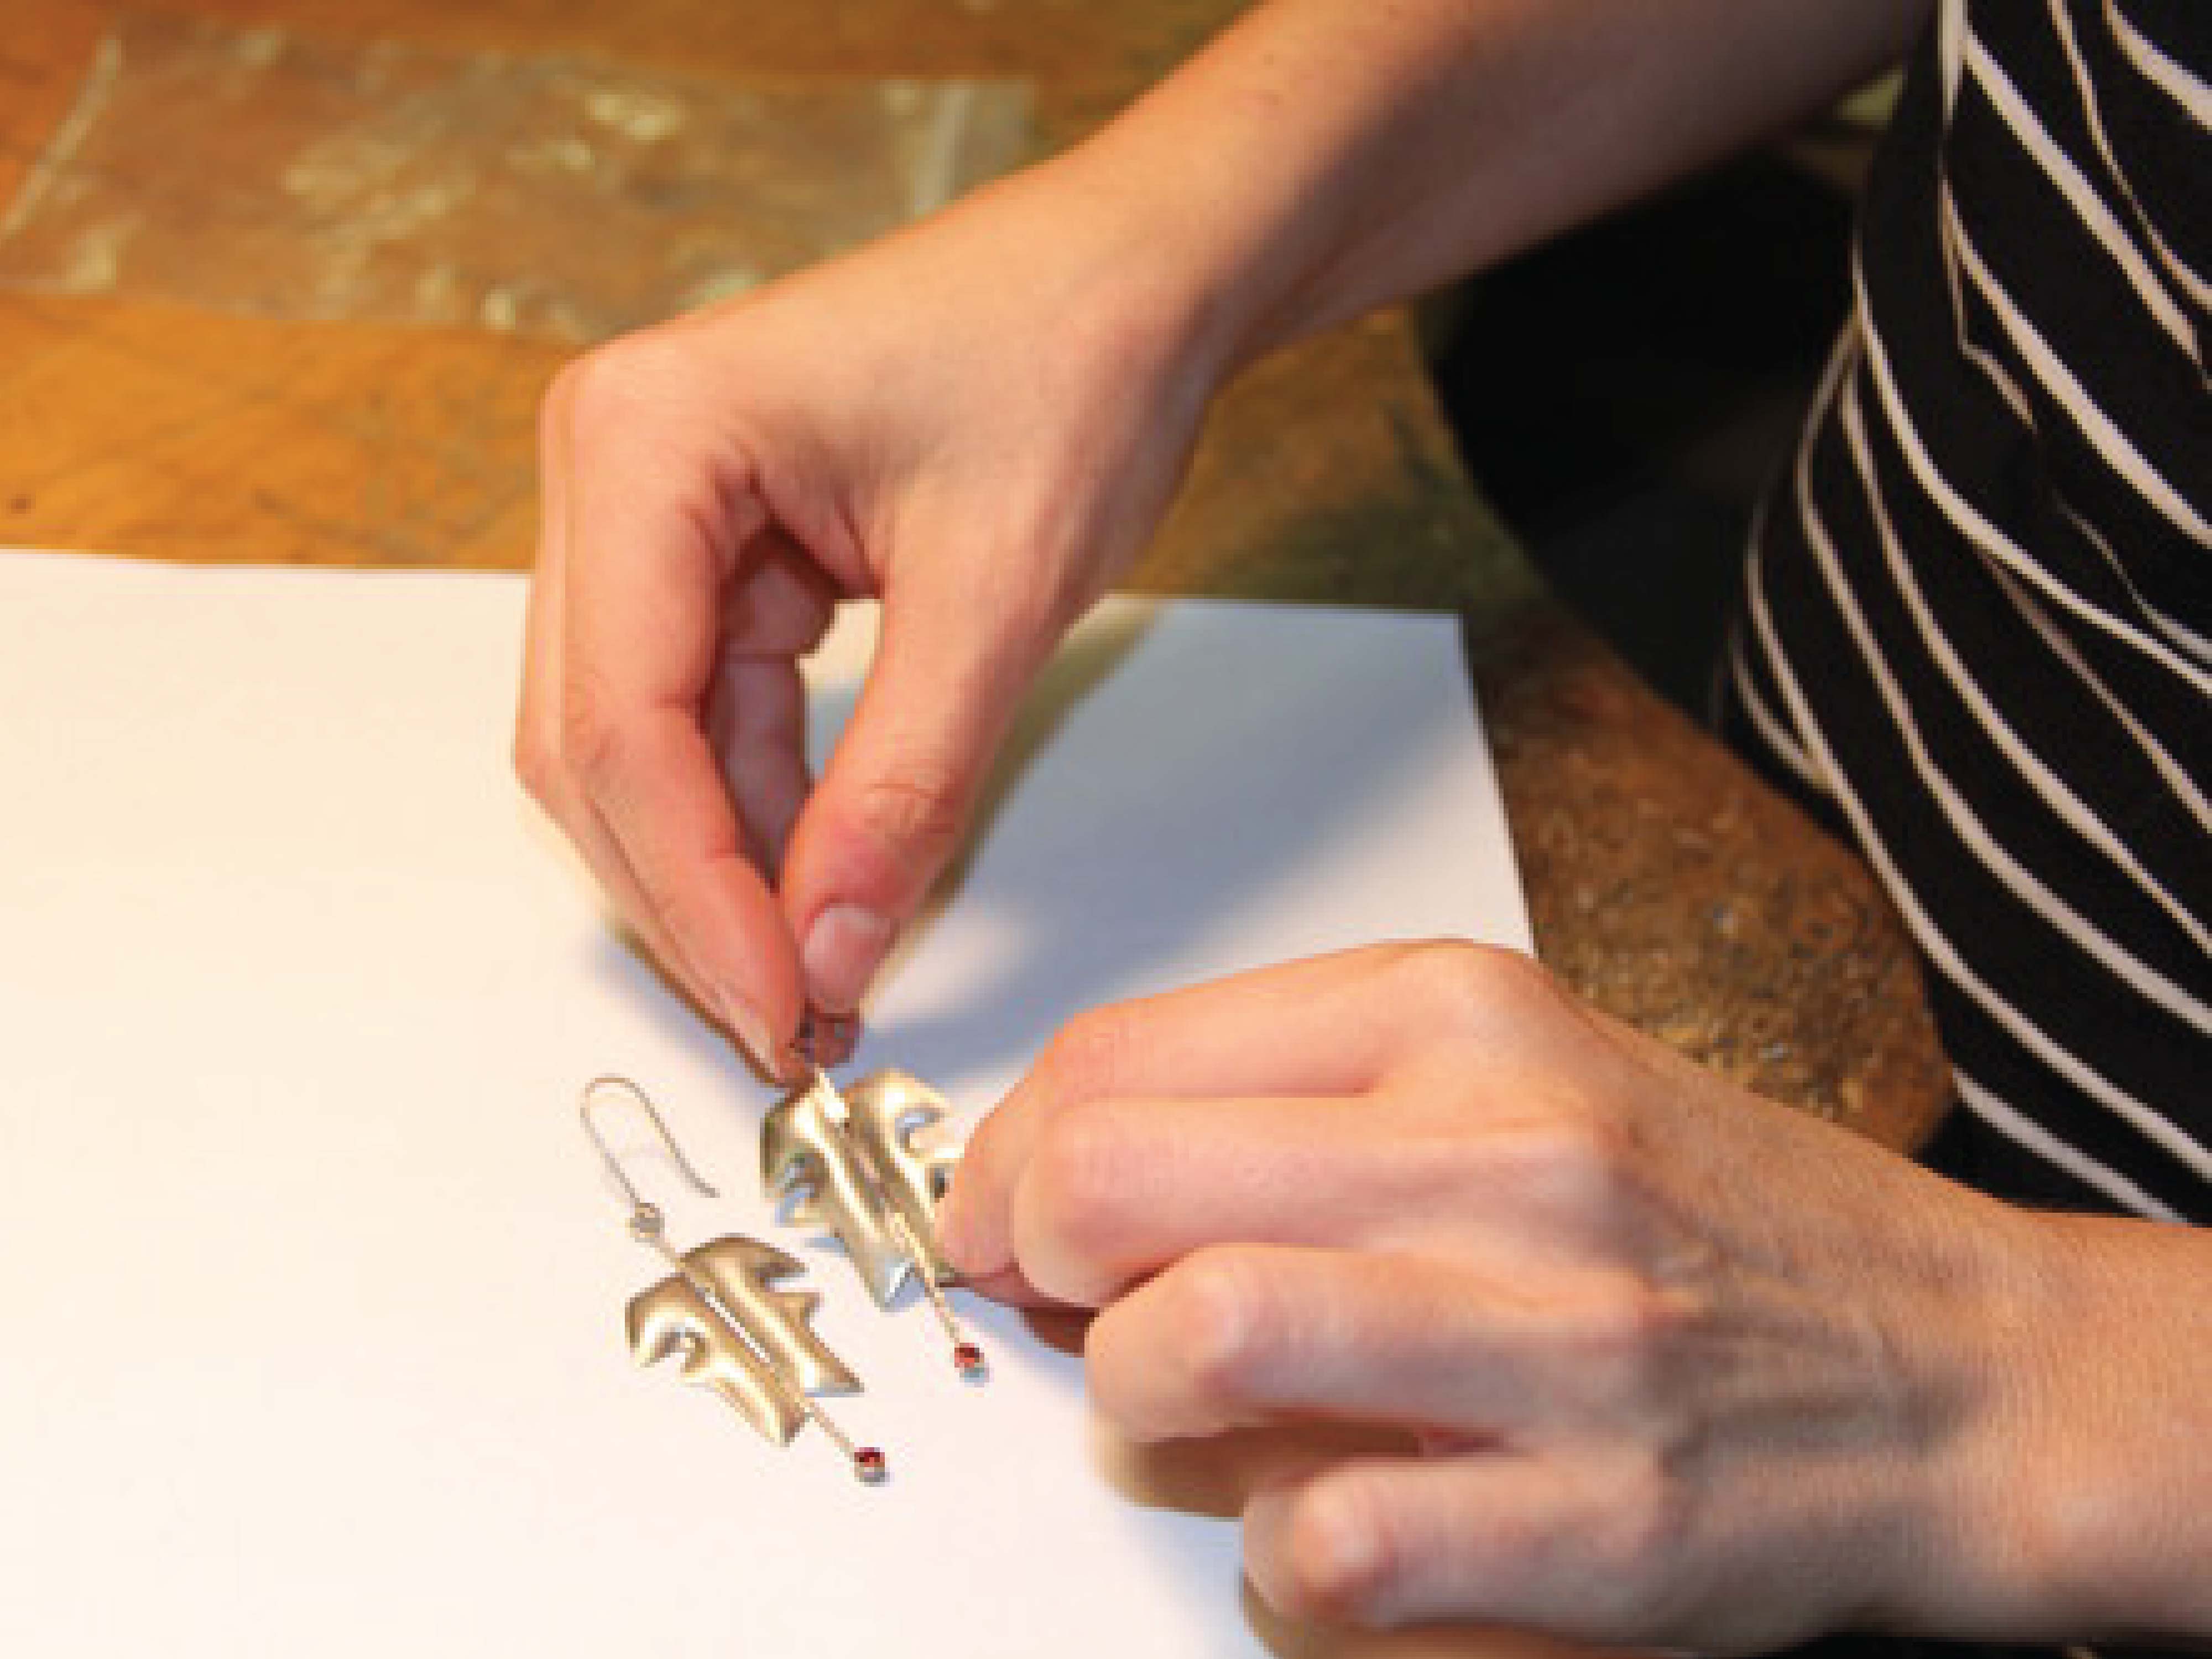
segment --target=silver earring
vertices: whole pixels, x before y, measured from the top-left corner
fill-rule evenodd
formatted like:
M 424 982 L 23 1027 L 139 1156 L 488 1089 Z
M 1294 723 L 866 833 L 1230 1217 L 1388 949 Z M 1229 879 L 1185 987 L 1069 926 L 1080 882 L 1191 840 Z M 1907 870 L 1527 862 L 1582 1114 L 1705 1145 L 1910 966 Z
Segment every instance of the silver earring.
M 858 1480 L 878 1484 L 887 1476 L 887 1462 L 879 1448 L 855 1445 L 811 1396 L 859 1393 L 860 1382 L 814 1334 L 809 1322 L 820 1298 L 812 1292 L 776 1289 L 776 1283 L 804 1272 L 800 1261 L 772 1246 L 740 1236 L 724 1237 L 680 1253 L 666 1240 L 664 1212 L 641 1195 L 600 1133 L 593 1115 L 616 1093 L 642 1113 L 685 1180 L 707 1198 L 718 1196 L 678 1147 L 647 1095 L 629 1079 L 608 1076 L 587 1084 L 579 1101 L 580 1121 L 630 1207 L 626 1227 L 632 1238 L 656 1250 L 674 1272 L 637 1294 L 626 1306 L 626 1330 L 633 1357 L 642 1365 L 679 1355 L 683 1378 L 720 1395 L 757 1431 L 781 1446 L 810 1420 L 842 1451 Z
M 954 1366 L 965 1379 L 980 1382 L 988 1375 L 984 1352 L 963 1331 L 944 1291 L 955 1276 L 937 1245 L 936 1212 L 956 1159 L 949 1151 L 917 1149 L 914 1133 L 945 1118 L 948 1109 L 943 1098 L 920 1080 L 897 1071 L 879 1071 L 841 1093 L 803 1042 L 797 1051 L 809 1078 L 769 1113 L 762 1127 L 761 1163 L 763 1188 L 793 1224 L 825 1226 L 842 1242 L 851 1262 L 879 1307 L 888 1308 L 909 1274 L 917 1279 L 951 1347 Z

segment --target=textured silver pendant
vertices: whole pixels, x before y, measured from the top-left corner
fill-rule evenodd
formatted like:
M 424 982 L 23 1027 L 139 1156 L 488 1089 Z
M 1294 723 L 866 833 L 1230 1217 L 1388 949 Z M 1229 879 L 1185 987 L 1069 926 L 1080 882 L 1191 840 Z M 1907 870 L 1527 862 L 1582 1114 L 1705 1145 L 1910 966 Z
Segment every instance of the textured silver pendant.
M 948 1103 L 931 1087 L 907 1073 L 889 1070 L 872 1073 L 844 1092 L 819 1067 L 810 1067 L 810 1079 L 772 1109 L 762 1126 L 761 1166 L 764 1189 L 792 1224 L 824 1228 L 836 1236 L 878 1306 L 889 1309 L 909 1278 L 918 1282 L 951 1344 L 956 1367 L 973 1381 L 986 1374 L 982 1352 L 963 1332 L 943 1291 L 955 1276 L 937 1243 L 936 1208 L 950 1182 L 957 1154 L 942 1146 L 917 1144 L 917 1136 L 943 1121 Z

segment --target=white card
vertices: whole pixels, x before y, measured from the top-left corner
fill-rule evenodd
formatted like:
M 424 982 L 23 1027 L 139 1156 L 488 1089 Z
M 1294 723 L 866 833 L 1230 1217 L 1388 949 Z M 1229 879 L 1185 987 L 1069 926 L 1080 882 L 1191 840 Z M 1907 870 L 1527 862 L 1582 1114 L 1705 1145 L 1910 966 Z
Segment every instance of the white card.
M 1132 1500 L 1085 1414 L 1080 1366 L 1007 1312 L 961 1298 L 993 1364 L 987 1387 L 963 1386 L 924 1306 L 878 1312 L 833 1247 L 776 1227 L 756 1183 L 755 1133 L 771 1094 L 613 938 L 576 866 L 510 780 L 507 762 L 524 588 L 504 576 L 190 569 L 21 553 L 0 557 L 0 1653 L 26 1656 L 1212 1656 L 1266 1650 L 1240 1577 L 1234 1521 Z M 1449 619 L 1215 604 L 1112 601 L 1075 635 L 1015 735 L 1016 766 L 948 902 L 893 965 L 850 1076 L 895 1064 L 936 1083 L 972 1123 L 1065 1018 L 1088 1005 L 1376 938 L 1459 934 L 1526 946 L 1528 935 L 1495 787 Z M 629 1166 L 666 1209 L 678 1245 L 748 1231 L 800 1255 L 823 1300 L 816 1328 L 866 1386 L 831 1409 L 891 1459 L 889 1485 L 862 1488 L 813 1429 L 779 1450 L 670 1368 L 633 1369 L 622 1335 L 625 1300 L 664 1269 L 623 1233 L 623 1210 L 575 1121 L 579 1087 L 607 1071 L 642 1083 L 724 1198 L 690 1197 L 650 1155 Z M 872 614 L 852 610 L 810 670 L 825 747 L 870 648 Z

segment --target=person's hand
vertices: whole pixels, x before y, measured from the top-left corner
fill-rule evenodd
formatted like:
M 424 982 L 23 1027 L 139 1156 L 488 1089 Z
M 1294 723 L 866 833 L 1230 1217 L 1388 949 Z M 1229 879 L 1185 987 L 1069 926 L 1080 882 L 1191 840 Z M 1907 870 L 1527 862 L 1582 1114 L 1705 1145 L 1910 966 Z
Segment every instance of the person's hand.
M 2148 1322 L 2106 1272 L 2087 1291 L 2052 1237 L 2065 1225 L 1959 1188 L 1851 1134 L 1747 1095 L 1578 1003 L 1526 959 L 1449 943 L 1369 950 L 1263 971 L 1073 1021 L 972 1140 L 946 1200 L 943 1240 L 955 1266 L 985 1291 L 1101 1309 L 1085 1343 L 1094 1405 L 1139 1443 L 1316 1420 L 1409 1431 L 1407 1454 L 1327 1457 L 1250 1498 L 1243 1519 L 1247 1570 L 1260 1593 L 1285 1613 L 1383 1626 L 1449 1620 L 1509 1624 L 1583 1639 L 1741 1651 L 1845 1625 L 1995 1635 L 2132 1621 L 2156 1605 L 2124 1591 L 2154 1581 L 2090 1563 L 2148 1559 L 2172 1514 L 2103 1553 L 2074 1547 L 2122 1513 L 2111 1495 L 2152 1492 L 2145 1466 L 2178 1455 L 2148 1449 L 2108 1394 L 2126 1396 L 2128 1351 L 2166 1342 L 2188 1278 L 2154 1287 L 2168 1305 Z M 2175 1376 L 2203 1377 L 2203 1317 L 2153 1394 L 2152 1449 L 2212 1409 L 2174 1399 Z
M 522 778 L 578 846 L 624 918 L 672 977 L 773 1070 L 806 1008 L 846 1015 L 958 840 L 1018 694 L 1066 629 L 1149 534 L 1178 480 L 1213 375 L 1164 291 L 1173 259 L 1127 245 L 1131 228 L 1104 195 L 1038 173 L 1018 177 L 878 246 L 746 297 L 604 346 L 565 369 L 544 401 L 542 425 L 543 519 L 515 751 Z M 881 646 L 855 714 L 819 784 L 807 773 L 799 659 L 819 641 L 838 599 L 882 599 Z

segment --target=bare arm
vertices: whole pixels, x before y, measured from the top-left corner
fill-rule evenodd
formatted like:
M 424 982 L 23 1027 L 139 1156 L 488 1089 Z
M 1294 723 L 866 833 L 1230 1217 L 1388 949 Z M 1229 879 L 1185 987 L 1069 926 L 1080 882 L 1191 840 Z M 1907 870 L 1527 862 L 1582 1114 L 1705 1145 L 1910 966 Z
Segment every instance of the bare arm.
M 1078 153 L 1075 169 L 1158 232 L 1152 245 L 1180 250 L 1206 335 L 1231 362 L 1513 254 L 1799 118 L 1902 54 L 1932 9 L 1924 0 L 1278 0 L 1251 13 Z

